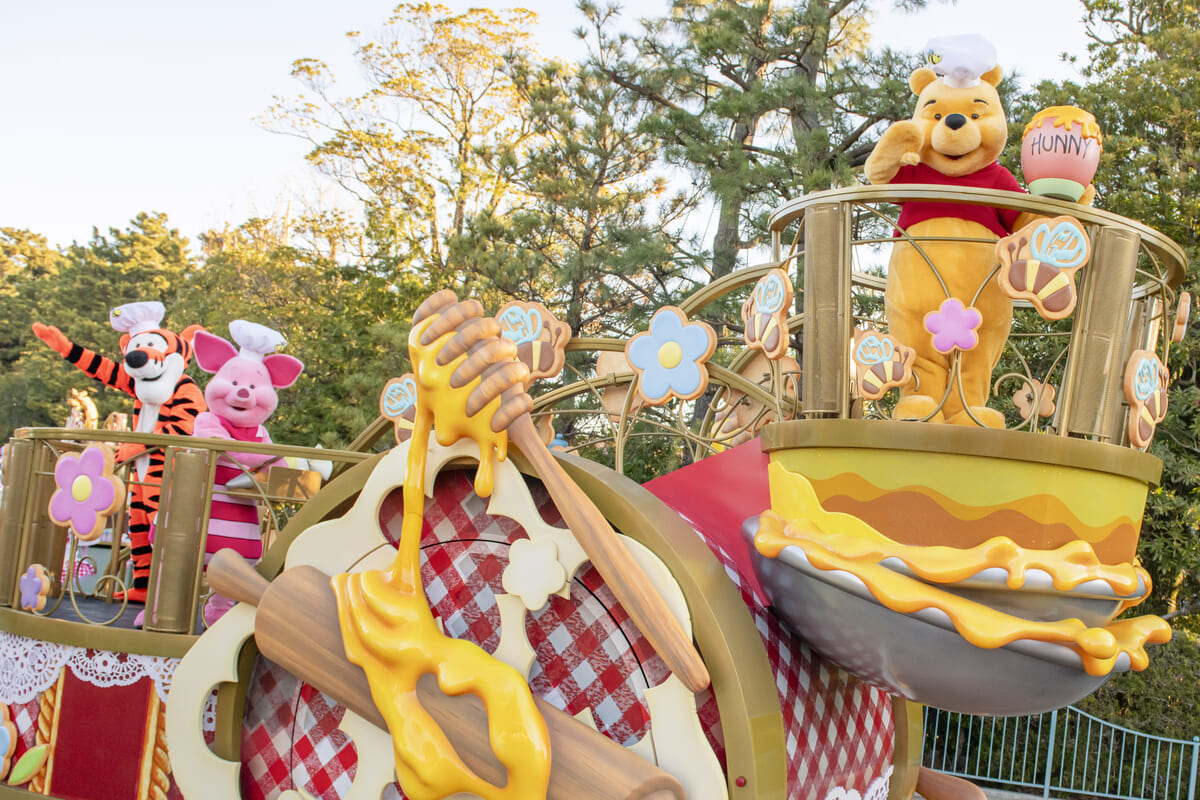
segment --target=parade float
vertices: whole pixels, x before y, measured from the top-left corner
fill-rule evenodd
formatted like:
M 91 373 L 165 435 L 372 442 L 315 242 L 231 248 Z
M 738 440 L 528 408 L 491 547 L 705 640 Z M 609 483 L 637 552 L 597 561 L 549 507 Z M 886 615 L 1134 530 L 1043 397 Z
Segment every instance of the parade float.
M 443 289 L 417 309 L 409 341 L 412 374 L 379 376 L 379 419 L 343 450 L 317 450 L 260 441 L 83 428 L 19 430 L 5 448 L 0 533 L 0 747 L 6 755 L 0 797 L 48 796 L 70 800 L 165 798 L 633 798 L 861 800 L 978 797 L 975 786 L 921 767 L 922 705 L 993 716 L 1036 713 L 1075 702 L 1117 672 L 1146 668 L 1147 646 L 1171 637 L 1165 621 L 1129 613 L 1151 590 L 1135 554 L 1147 492 L 1160 479 L 1161 461 L 1145 452 L 1166 412 L 1167 352 L 1187 328 L 1183 249 L 1153 229 L 1089 205 L 1091 193 L 1054 180 L 1041 196 L 966 180 L 921 181 L 919 168 L 972 155 L 957 137 L 985 113 L 972 109 L 993 65 L 961 66 L 949 55 L 937 73 L 914 75 L 917 114 L 886 132 L 864 185 L 813 193 L 771 214 L 772 255 L 654 313 L 646 329 L 623 339 L 575 338 L 541 303 L 513 303 L 492 311 Z M 127 496 L 148 483 L 136 462 L 148 453 L 162 466 L 144 606 L 134 602 Z M 205 559 L 215 492 L 256 509 L 264 547 L 257 565 L 228 549 Z M 1054 130 L 1090 135 L 1084 116 L 1059 109 L 1031 124 L 1043 150 L 1055 148 Z M 216 595 L 239 601 L 223 614 L 206 613 Z M 741 325 L 709 325 L 740 305 Z M 655 476 L 641 485 L 625 476 L 634 464 Z M 993 129 L 975 147 L 1004 146 Z

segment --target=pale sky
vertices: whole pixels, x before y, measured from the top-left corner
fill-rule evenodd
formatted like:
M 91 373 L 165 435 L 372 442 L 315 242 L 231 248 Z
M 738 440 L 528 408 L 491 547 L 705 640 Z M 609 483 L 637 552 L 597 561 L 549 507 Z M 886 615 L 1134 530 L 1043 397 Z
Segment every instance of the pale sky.
M 124 228 L 139 211 L 161 211 L 190 240 L 204 230 L 283 210 L 290 196 L 327 192 L 303 160 L 304 142 L 264 130 L 257 122 L 277 95 L 294 96 L 301 88 L 288 76 L 293 59 L 312 56 L 329 62 L 335 75 L 351 78 L 356 74 L 346 30 L 377 31 L 396 3 L 390 0 L 215 0 L 184 4 L 173 0 L 0 0 L 0 227 L 28 228 L 61 245 L 90 240 L 93 226 Z M 1002 67 L 1021 71 L 1026 85 L 1042 78 L 1065 79 L 1074 75 L 1056 59 L 1059 52 L 1085 53 L 1080 6 L 1073 0 L 961 0 L 952 6 L 935 0 L 920 14 L 884 14 L 874 27 L 874 43 L 918 51 L 930 36 L 979 31 L 995 42 Z M 574 59 L 584 46 L 569 32 L 582 21 L 571 0 L 534 0 L 530 2 L 450 2 L 443 3 L 458 12 L 473 6 L 506 7 L 519 4 L 540 14 L 539 45 L 545 55 Z M 626 4 L 645 14 L 666 5 L 660 0 Z

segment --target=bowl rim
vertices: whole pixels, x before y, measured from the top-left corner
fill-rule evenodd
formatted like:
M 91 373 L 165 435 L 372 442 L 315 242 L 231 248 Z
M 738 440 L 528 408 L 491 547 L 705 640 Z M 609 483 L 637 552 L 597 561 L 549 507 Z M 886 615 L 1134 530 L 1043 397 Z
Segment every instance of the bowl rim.
M 845 570 L 824 570 L 816 567 L 809 562 L 802 548 L 796 545 L 788 545 L 781 551 L 776 560 L 810 578 L 819 580 L 834 588 L 897 614 L 941 629 L 961 637 L 950 618 L 939 609 L 928 607 L 909 613 L 896 612 L 878 601 L 859 577 Z M 1012 651 L 1063 667 L 1085 672 L 1082 658 L 1076 651 L 1063 644 L 1029 639 L 1017 639 L 995 649 Z M 1131 665 L 1128 654 L 1121 652 L 1107 675 L 1130 671 Z M 753 551 L 753 557 L 763 559 L 768 558 Z M 764 590 L 769 592 L 768 586 L 764 585 Z M 963 636 L 963 642 L 970 644 Z
M 984 567 L 972 575 L 960 580 L 942 583 L 926 579 L 918 575 L 896 556 L 890 556 L 880 560 L 880 565 L 899 573 L 931 585 L 949 588 L 999 590 L 1037 594 L 1066 596 L 1074 598 L 1119 601 L 1142 601 L 1149 593 L 1149 587 L 1143 575 L 1139 573 L 1137 589 L 1127 594 L 1120 594 L 1102 579 L 1092 579 L 1065 590 L 1054 588 L 1052 574 L 1040 569 L 1026 570 L 1024 584 L 1014 589 L 1007 585 L 1008 571 L 1002 567 Z
M 851 419 L 800 419 L 767 424 L 761 431 L 761 449 L 768 454 L 781 450 L 812 448 L 839 448 L 910 451 L 927 454 L 949 454 L 1069 467 L 1107 473 L 1144 482 L 1150 487 L 1157 487 L 1163 471 L 1163 461 L 1149 453 L 1131 448 L 1071 437 L 1053 436 L 1021 431 L 902 421 Z

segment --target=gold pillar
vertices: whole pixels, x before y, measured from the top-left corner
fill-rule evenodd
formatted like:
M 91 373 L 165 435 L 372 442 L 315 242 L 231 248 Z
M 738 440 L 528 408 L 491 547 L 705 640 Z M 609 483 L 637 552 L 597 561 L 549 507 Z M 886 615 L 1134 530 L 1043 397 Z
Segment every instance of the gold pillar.
M 844 418 L 848 416 L 849 369 L 848 365 L 852 326 L 850 298 L 850 272 L 848 263 L 849 219 L 839 204 L 812 206 L 805 211 L 804 269 L 804 310 L 802 378 L 804 415 L 809 418 L 822 417 Z
M 922 761 L 924 741 L 924 706 L 897 696 L 892 696 L 894 736 L 893 743 L 893 772 L 889 787 L 888 800 L 911 800 L 915 792 Z
M 62 590 L 62 568 L 65 558 L 68 534 L 67 529 L 54 524 L 49 515 L 49 501 L 56 488 L 54 481 L 54 468 L 57 458 L 53 449 L 46 443 L 34 442 L 33 464 L 35 472 L 30 475 L 30 481 L 26 493 L 27 503 L 25 507 L 24 533 L 19 550 L 17 568 L 22 573 L 33 564 L 41 564 L 52 578 L 48 597 L 57 598 Z
M 10 439 L 4 457 L 4 481 L 0 506 L 0 606 L 12 606 L 16 597 L 19 577 L 24 572 L 19 558 L 27 495 L 31 478 L 30 471 L 33 460 L 34 442 L 28 439 Z
M 1101 441 L 1114 441 L 1120 431 L 1123 375 L 1127 356 L 1126 330 L 1129 319 L 1141 237 L 1135 231 L 1104 227 L 1093 239 L 1093 256 L 1076 313 L 1076 321 L 1072 336 L 1073 343 L 1066 368 L 1063 403 L 1065 418 L 1062 428 L 1068 435 L 1096 438 Z
M 208 451 L 183 449 L 171 447 L 166 449 L 160 504 L 156 519 L 144 629 L 172 633 L 188 633 L 191 628 L 195 590 L 203 564 L 203 535 L 204 503 L 209 474 Z

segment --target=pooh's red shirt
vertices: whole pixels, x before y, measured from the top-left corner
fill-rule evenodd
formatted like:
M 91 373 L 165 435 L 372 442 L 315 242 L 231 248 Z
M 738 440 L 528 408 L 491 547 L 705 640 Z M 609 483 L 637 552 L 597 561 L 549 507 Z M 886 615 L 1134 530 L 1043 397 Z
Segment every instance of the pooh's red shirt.
M 985 206 L 943 202 L 910 201 L 902 204 L 901 211 L 895 236 L 900 236 L 902 230 L 918 222 L 938 217 L 954 217 L 976 222 L 986 227 L 1001 237 L 1011 233 L 1020 212 L 1015 209 L 1001 209 Z M 1025 193 L 1012 174 L 996 161 L 989 166 L 964 176 L 956 177 L 948 176 L 925 164 L 902 166 L 890 183 L 895 184 L 934 184 L 958 187 L 962 186 L 1004 190 Z

